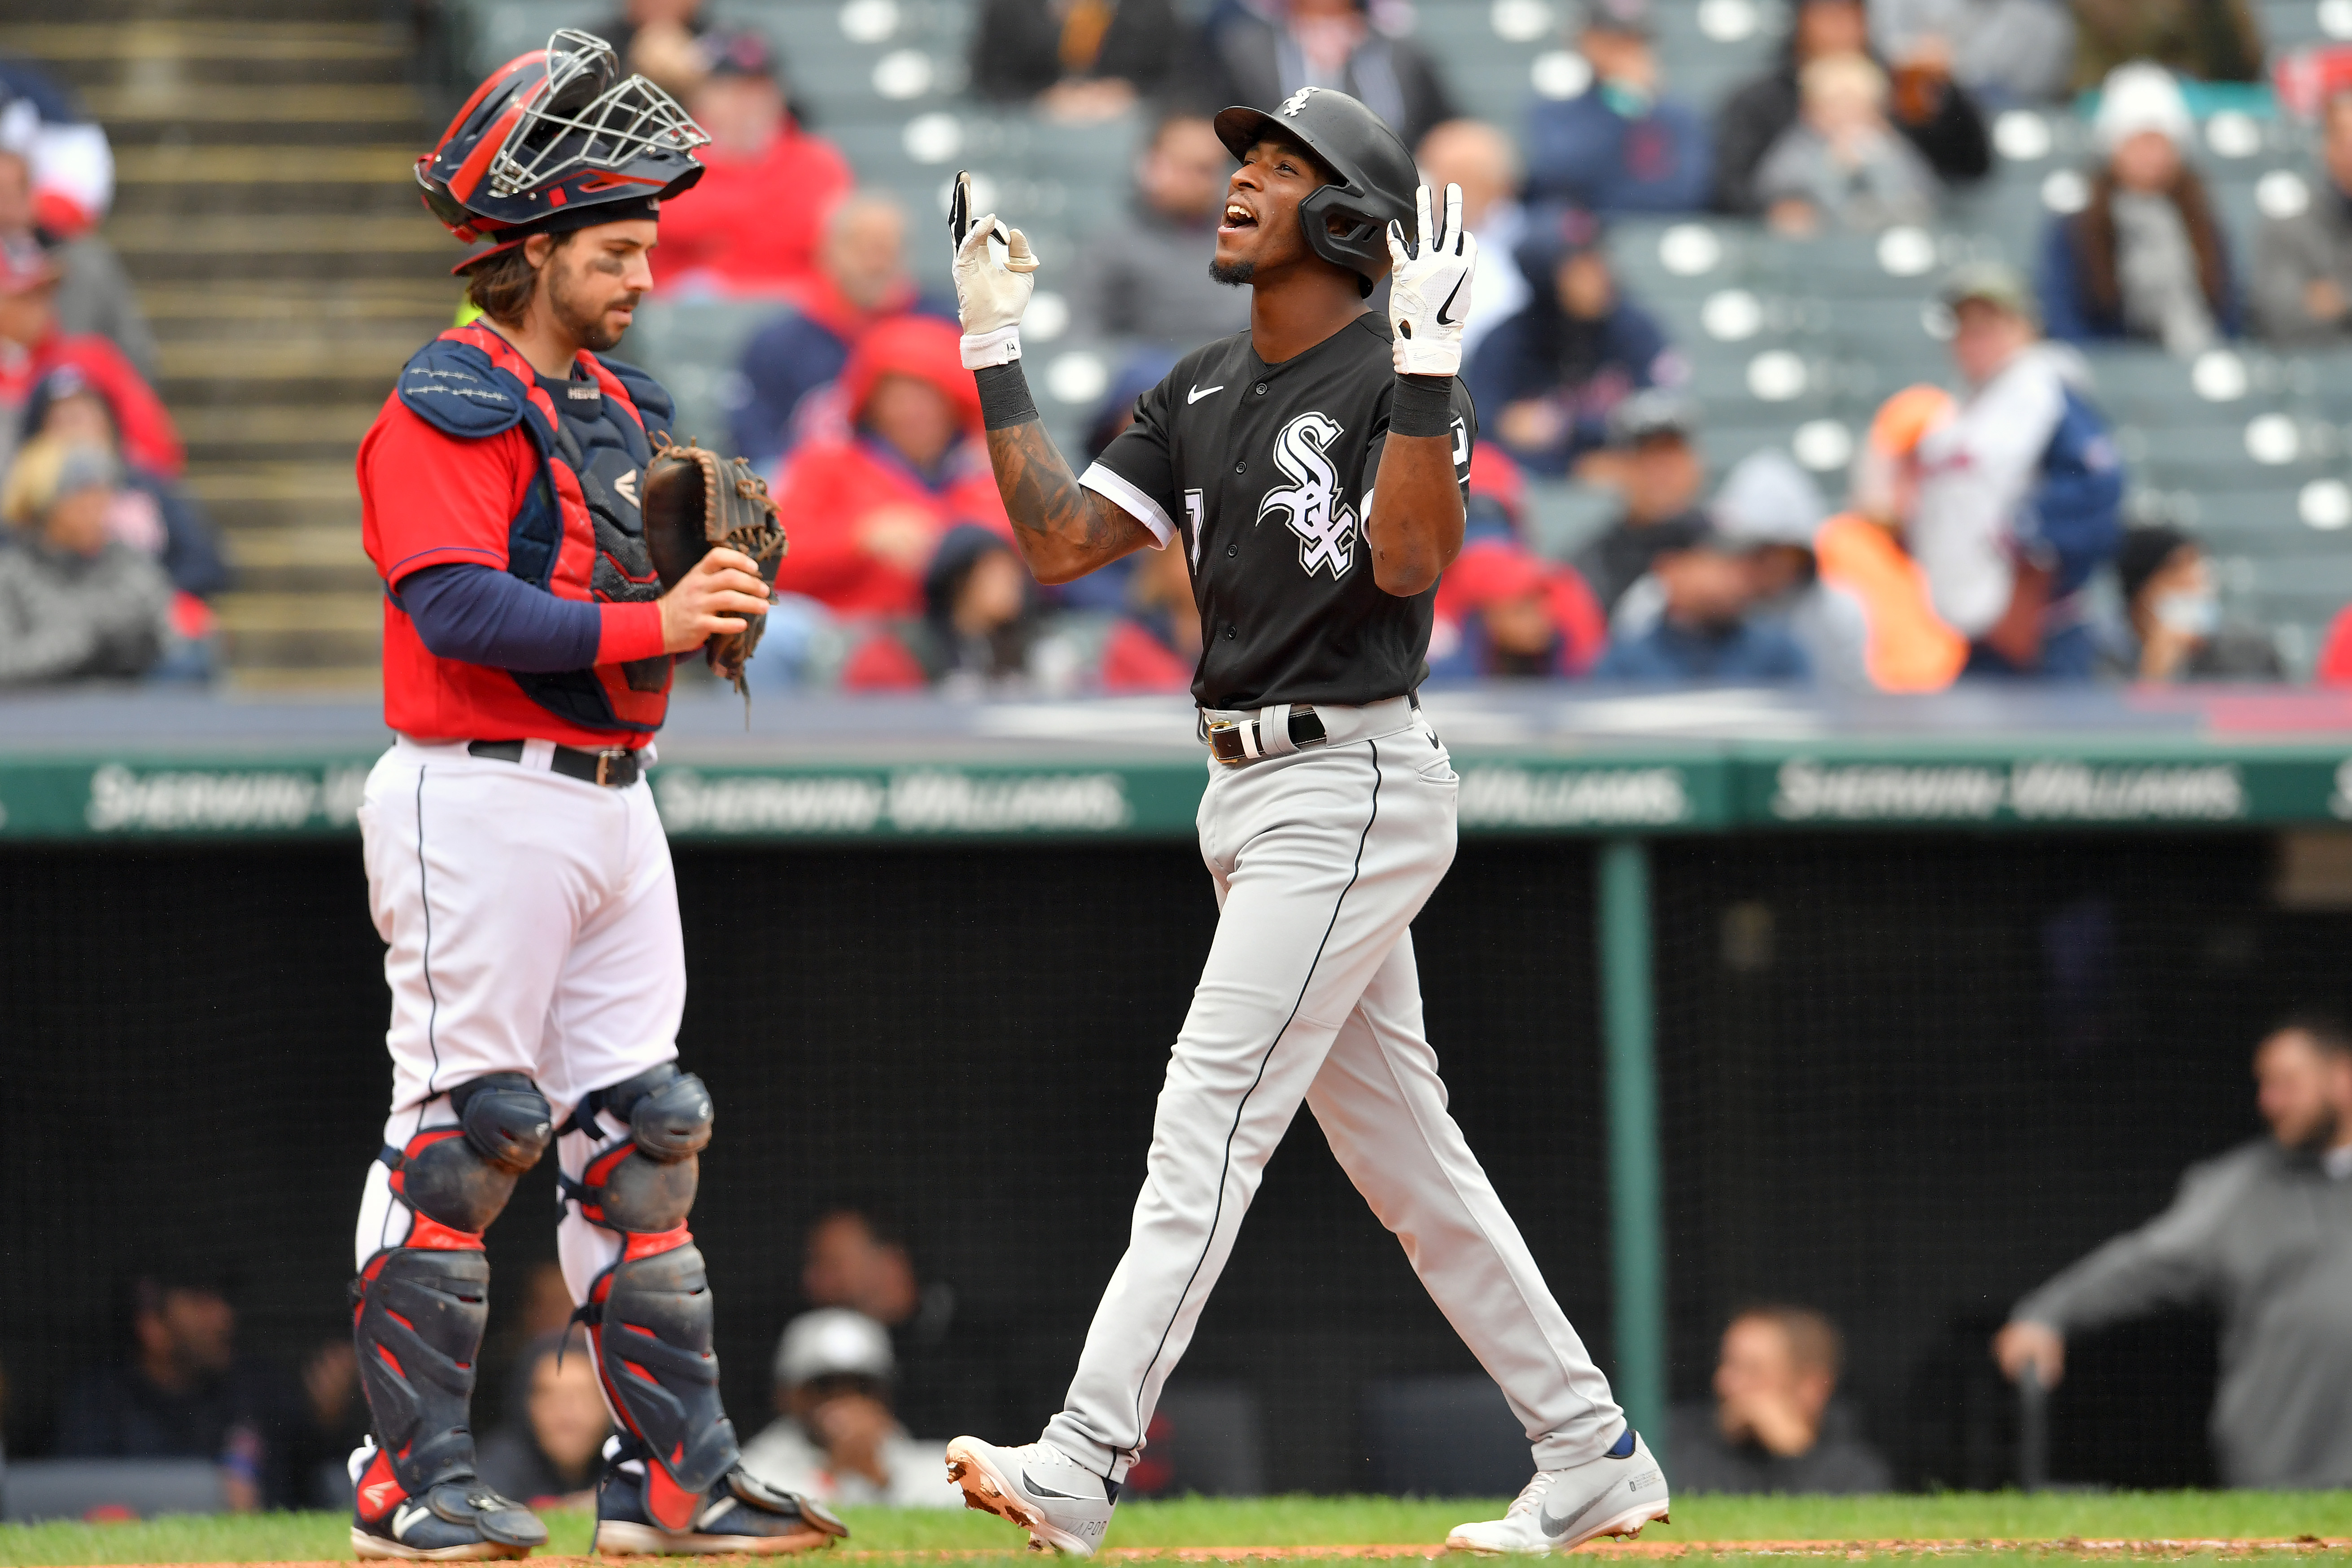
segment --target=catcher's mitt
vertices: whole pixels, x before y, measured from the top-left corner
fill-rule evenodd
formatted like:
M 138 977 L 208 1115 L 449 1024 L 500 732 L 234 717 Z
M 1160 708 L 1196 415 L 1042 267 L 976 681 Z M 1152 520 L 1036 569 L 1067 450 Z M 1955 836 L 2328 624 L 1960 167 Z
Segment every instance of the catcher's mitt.
M 657 431 L 655 453 L 644 475 L 642 510 L 649 557 L 666 592 L 674 587 L 714 546 L 737 549 L 758 563 L 761 578 L 772 586 L 787 545 L 778 510 L 763 481 L 742 458 L 727 459 L 691 442 L 677 444 Z M 710 667 L 748 695 L 743 670 L 763 631 L 764 617 L 751 617 L 744 632 L 714 635 L 705 649 Z

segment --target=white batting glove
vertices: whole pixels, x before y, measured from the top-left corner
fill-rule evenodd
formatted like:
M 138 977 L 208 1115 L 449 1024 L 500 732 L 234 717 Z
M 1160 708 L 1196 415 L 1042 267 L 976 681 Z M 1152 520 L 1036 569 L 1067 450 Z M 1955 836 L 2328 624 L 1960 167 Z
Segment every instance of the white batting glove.
M 1034 274 L 1039 263 L 1022 231 L 1005 229 L 992 212 L 974 220 L 971 216 L 971 176 L 960 170 L 950 206 L 950 226 L 954 246 L 953 275 L 962 331 L 961 357 L 965 368 L 975 369 L 1011 363 L 1022 357 L 1016 329 L 1034 289 Z M 1006 246 L 1005 260 L 997 262 L 989 247 L 992 237 Z
M 1462 194 L 1458 184 L 1445 186 L 1444 225 L 1433 233 L 1431 188 L 1423 184 L 1417 189 L 1418 244 L 1409 249 L 1400 226 L 1392 220 L 1387 229 L 1392 265 L 1390 308 L 1395 370 L 1401 374 L 1453 376 L 1461 369 L 1463 328 L 1468 313 L 1477 247 L 1462 224 Z

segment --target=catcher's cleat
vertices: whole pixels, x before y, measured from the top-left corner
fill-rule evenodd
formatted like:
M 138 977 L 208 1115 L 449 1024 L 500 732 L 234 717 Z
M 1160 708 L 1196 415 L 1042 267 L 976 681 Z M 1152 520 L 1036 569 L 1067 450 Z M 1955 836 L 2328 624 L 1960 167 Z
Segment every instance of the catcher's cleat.
M 1649 1522 L 1668 1520 L 1669 1494 L 1664 1476 L 1646 1447 L 1629 1426 L 1608 1453 L 1576 1468 L 1538 1472 L 1499 1521 L 1465 1523 L 1454 1529 L 1446 1542 L 1448 1549 L 1492 1554 L 1515 1553 L 1540 1555 L 1568 1551 L 1599 1536 L 1632 1537 Z
M 773 1488 L 735 1464 L 696 1500 L 684 1530 L 669 1530 L 656 1521 L 646 1504 L 649 1480 L 641 1450 L 627 1439 L 614 1439 L 606 1446 L 607 1464 L 596 1488 L 597 1517 L 593 1549 L 600 1554 L 694 1555 L 732 1553 L 782 1554 L 824 1548 L 848 1534 L 847 1526 L 815 1500 Z
M 1102 1542 L 1116 1503 L 1118 1488 L 1043 1441 L 1016 1447 L 1002 1447 L 962 1436 L 947 1446 L 946 1461 L 949 1479 L 962 1488 L 968 1508 L 995 1514 L 1029 1531 L 1033 1551 L 1053 1550 L 1090 1557 Z
M 521 1558 L 548 1540 L 546 1526 L 525 1506 L 503 1497 L 471 1477 L 435 1483 L 419 1498 L 407 1497 L 372 1440 L 356 1451 L 350 1461 L 358 1494 L 350 1541 L 358 1558 L 437 1561 Z

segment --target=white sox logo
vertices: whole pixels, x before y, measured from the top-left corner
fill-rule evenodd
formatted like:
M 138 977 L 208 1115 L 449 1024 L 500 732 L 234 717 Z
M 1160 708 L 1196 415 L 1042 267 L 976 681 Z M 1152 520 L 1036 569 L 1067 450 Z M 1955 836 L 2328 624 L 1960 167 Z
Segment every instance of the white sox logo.
M 1307 86 L 1300 89 L 1285 100 L 1278 107 L 1277 113 L 1286 118 L 1295 118 L 1303 109 L 1311 95 L 1319 90 L 1316 86 Z
M 1267 491 L 1259 505 L 1255 520 L 1262 523 L 1270 512 L 1280 512 L 1300 541 L 1299 557 L 1302 568 L 1309 576 L 1328 565 L 1335 583 L 1349 570 L 1358 525 L 1356 511 L 1339 500 L 1339 479 L 1326 452 L 1341 433 L 1341 424 L 1321 412 L 1307 412 L 1293 418 L 1282 427 L 1275 442 L 1275 461 L 1293 484 Z

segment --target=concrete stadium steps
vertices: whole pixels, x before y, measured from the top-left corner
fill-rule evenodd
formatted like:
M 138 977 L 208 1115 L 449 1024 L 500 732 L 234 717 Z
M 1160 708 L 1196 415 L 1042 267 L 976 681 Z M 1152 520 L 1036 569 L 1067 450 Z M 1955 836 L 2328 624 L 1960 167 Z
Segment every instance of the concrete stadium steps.
M 219 525 L 237 581 L 217 602 L 234 683 L 273 689 L 360 689 L 376 681 L 381 591 L 360 547 L 354 449 L 407 354 L 449 320 L 460 292 L 446 272 L 459 249 L 419 211 L 409 168 L 438 126 L 408 78 L 415 44 L 369 0 L 16 0 L 0 26 L 0 45 L 73 86 L 107 126 L 117 153 L 118 195 L 105 233 L 137 283 L 161 346 L 160 388 L 190 447 L 189 485 Z

